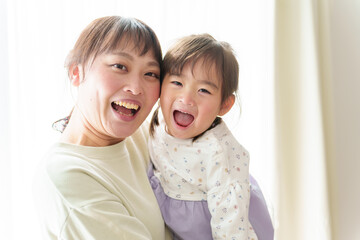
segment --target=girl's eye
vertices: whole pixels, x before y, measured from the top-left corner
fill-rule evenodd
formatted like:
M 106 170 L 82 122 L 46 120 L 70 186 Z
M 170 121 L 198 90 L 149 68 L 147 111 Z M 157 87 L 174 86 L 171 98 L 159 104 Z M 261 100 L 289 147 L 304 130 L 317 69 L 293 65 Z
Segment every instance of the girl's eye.
M 212 93 L 207 90 L 202 88 L 203 89 L 199 89 L 199 92 L 209 94 L 210 94 Z
M 161 78 L 159 76 L 159 75 L 152 72 L 149 72 L 144 75 L 148 76 L 153 77 L 157 79 Z
M 115 64 L 112 66 L 118 69 L 126 71 L 127 70 L 125 66 L 121 64 Z
M 171 83 L 177 86 L 182 86 L 182 83 L 177 81 L 172 81 Z

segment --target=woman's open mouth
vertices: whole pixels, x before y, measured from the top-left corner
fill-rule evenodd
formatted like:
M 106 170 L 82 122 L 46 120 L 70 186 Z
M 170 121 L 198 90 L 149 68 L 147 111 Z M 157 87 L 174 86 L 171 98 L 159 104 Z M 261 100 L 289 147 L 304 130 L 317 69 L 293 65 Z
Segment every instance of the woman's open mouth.
M 140 106 L 136 104 L 122 101 L 115 101 L 111 103 L 112 108 L 118 113 L 123 115 L 131 117 L 135 115 L 140 109 Z
M 182 127 L 188 127 L 194 120 L 194 116 L 188 113 L 183 112 L 176 110 L 173 113 L 174 121 L 175 119 L 176 124 Z

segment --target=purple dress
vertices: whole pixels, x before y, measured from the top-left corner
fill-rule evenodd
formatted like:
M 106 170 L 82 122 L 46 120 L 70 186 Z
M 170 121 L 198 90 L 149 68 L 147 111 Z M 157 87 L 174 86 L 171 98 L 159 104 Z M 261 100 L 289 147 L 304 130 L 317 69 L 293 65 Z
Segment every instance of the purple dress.
M 151 185 L 156 197 L 165 222 L 170 230 L 172 230 L 174 239 L 180 239 L 189 240 L 193 239 L 200 240 L 211 240 L 212 238 L 210 222 L 211 216 L 206 201 L 187 201 L 171 198 L 165 194 L 160 182 L 153 172 L 153 166 L 151 165 L 148 171 L 148 174 Z M 274 230 L 264 197 L 258 184 L 254 178 L 250 175 L 250 181 L 251 185 L 250 190 L 249 220 L 259 240 L 274 240 Z

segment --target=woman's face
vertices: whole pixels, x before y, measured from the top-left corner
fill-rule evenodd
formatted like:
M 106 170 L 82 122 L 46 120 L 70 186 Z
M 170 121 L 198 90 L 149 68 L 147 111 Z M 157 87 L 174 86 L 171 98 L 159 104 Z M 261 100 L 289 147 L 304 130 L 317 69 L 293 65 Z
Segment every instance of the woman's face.
M 102 54 L 96 57 L 93 63 L 85 72 L 85 78 L 81 79 L 78 88 L 78 99 L 77 104 L 82 114 L 82 122 L 85 127 L 87 133 L 92 138 L 113 142 L 119 142 L 134 133 L 147 117 L 159 96 L 160 88 L 160 66 L 150 50 L 146 55 L 140 56 L 136 49 L 129 45 L 128 47 L 111 52 Z

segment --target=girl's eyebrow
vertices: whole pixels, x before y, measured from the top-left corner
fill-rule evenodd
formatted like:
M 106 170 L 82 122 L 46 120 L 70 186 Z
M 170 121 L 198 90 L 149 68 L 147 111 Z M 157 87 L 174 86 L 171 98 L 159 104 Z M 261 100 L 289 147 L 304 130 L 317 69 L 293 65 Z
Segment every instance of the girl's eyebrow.
M 198 82 L 202 83 L 200 84 L 205 84 L 210 86 L 216 89 L 220 89 L 219 88 L 214 82 L 207 80 L 198 80 Z
M 119 51 L 118 52 L 114 52 L 110 54 L 113 55 L 124 57 L 130 60 L 131 61 L 135 60 L 133 59 L 135 58 L 131 55 L 125 52 Z M 149 66 L 153 66 L 160 67 L 159 63 L 157 61 L 153 60 L 154 61 L 150 61 L 146 64 Z

